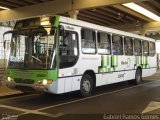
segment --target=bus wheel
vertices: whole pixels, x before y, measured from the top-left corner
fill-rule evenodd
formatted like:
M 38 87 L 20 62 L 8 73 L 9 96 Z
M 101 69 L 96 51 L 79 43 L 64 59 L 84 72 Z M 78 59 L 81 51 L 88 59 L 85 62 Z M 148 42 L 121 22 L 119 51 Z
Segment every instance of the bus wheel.
M 140 69 L 138 69 L 136 70 L 135 79 L 135 84 L 137 85 L 141 83 L 142 79 L 142 73 Z
M 93 81 L 91 76 L 87 74 L 83 74 L 85 75 L 82 77 L 80 89 L 81 94 L 83 97 L 87 97 L 90 96 L 93 90 Z

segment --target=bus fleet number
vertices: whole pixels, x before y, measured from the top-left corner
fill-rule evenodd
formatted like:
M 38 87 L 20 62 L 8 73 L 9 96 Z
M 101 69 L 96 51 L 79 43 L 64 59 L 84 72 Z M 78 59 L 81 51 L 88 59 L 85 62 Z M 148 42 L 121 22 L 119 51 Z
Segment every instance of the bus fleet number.
M 124 77 L 124 74 L 120 74 L 119 73 L 118 78 L 120 78 Z

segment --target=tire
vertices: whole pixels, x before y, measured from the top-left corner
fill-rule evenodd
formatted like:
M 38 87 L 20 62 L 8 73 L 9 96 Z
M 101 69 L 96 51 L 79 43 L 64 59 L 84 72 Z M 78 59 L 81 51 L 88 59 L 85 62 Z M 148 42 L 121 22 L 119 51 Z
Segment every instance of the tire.
M 86 97 L 90 96 L 93 91 L 94 86 L 93 85 L 93 80 L 91 76 L 87 74 L 84 74 L 84 76 L 82 78 L 80 86 L 80 92 L 82 97 Z
M 142 73 L 140 69 L 137 69 L 135 74 L 135 78 L 134 83 L 137 85 L 141 83 L 142 81 Z

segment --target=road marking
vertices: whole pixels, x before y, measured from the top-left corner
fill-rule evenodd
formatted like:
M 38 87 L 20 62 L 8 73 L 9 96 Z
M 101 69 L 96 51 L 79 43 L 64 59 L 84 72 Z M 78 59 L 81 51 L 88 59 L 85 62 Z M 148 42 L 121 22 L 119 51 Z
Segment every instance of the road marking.
M 94 98 L 101 96 L 115 93 L 120 92 L 131 89 L 146 85 L 157 82 L 160 82 L 160 80 L 155 81 L 151 82 L 150 82 L 138 85 L 135 86 L 122 89 L 113 91 L 111 92 L 104 93 L 92 96 L 85 98 L 80 99 L 68 102 L 55 105 L 42 108 L 36 110 L 38 110 L 39 111 L 51 108 L 58 107 L 60 106 L 69 104 L 82 101 L 89 99 Z
M 63 113 L 51 114 L 37 111 L 34 110 L 33 112 L 29 112 L 23 113 L 17 116 L 21 116 L 32 113 L 33 114 L 41 115 L 53 118 L 57 118 L 63 116 L 64 114 Z
M 5 105 L 0 105 L 0 107 L 1 107 L 14 110 L 24 112 L 31 112 L 32 110 L 25 109 L 21 108 L 14 107 Z
M 142 114 L 150 112 L 155 110 L 160 109 L 160 102 L 151 101 L 148 105 L 142 112 Z
M 5 98 L 1 100 L 0 101 L 3 101 L 15 99 L 19 98 L 28 97 L 35 95 L 40 95 L 38 94 L 29 94 L 22 93 L 18 94 L 13 94 L 16 95 L 21 95 L 19 96 L 14 97 L 14 96 L 10 98 Z M 4 97 L 5 97 L 5 96 L 4 95 Z
M 25 113 L 23 113 L 17 116 L 23 116 L 21 115 L 29 114 L 29 113 L 41 115 L 54 118 L 59 117 L 65 114 L 61 113 L 53 114 L 51 114 L 43 112 L 39 112 L 38 110 L 30 110 L 21 108 L 15 107 L 4 105 L 0 105 L 0 107 L 1 107 L 13 110 L 24 112 Z

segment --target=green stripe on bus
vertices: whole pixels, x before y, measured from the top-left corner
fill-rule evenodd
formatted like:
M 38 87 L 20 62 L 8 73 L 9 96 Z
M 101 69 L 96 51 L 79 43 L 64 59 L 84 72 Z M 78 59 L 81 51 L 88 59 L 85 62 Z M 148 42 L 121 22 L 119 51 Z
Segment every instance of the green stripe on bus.
M 110 66 L 111 65 L 110 62 L 110 58 L 108 54 L 107 57 L 107 65 Z
M 146 59 L 146 56 L 142 56 L 142 64 L 147 64 L 146 61 L 147 63 Z
M 117 55 L 113 55 L 112 58 L 112 66 L 117 67 L 118 67 L 118 56 Z
M 141 66 L 143 68 L 149 68 L 148 60 L 148 56 L 136 56 L 136 64 L 137 66 Z
M 107 72 L 111 72 L 111 68 L 107 68 Z
M 102 67 L 108 66 L 112 66 L 111 65 L 110 62 L 111 64 L 110 60 L 110 56 L 108 55 L 102 55 L 101 64 L 102 62 Z
M 99 72 L 98 70 L 99 73 L 108 72 L 106 73 L 111 72 L 111 68 L 105 68 L 107 67 L 103 68 L 99 68 Z
M 99 73 L 106 72 L 106 68 L 99 68 L 99 72 L 98 70 Z
M 7 69 L 7 76 L 8 76 L 14 79 L 15 78 L 17 78 L 28 79 L 36 81 L 34 82 L 41 81 L 44 79 L 50 80 L 54 80 L 54 81 L 58 79 L 58 77 L 57 70 L 44 70 L 46 71 L 40 70 L 31 70 L 23 71 L 19 69 Z
M 58 28 L 59 24 L 59 22 L 60 16 L 56 16 L 55 19 L 55 21 L 53 26 Z
M 105 55 L 102 55 L 101 64 L 102 62 L 102 67 L 105 67 L 106 66 L 105 61 Z
M 98 70 L 99 73 L 107 72 L 111 72 L 112 68 L 111 67 L 111 59 L 110 55 L 102 55 L 101 58 L 101 65 Z

